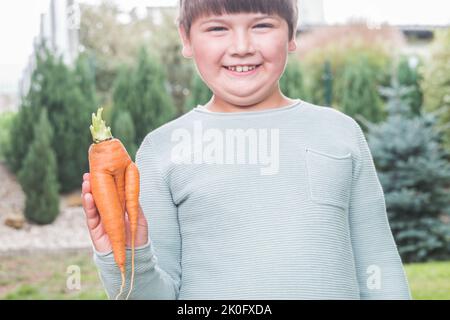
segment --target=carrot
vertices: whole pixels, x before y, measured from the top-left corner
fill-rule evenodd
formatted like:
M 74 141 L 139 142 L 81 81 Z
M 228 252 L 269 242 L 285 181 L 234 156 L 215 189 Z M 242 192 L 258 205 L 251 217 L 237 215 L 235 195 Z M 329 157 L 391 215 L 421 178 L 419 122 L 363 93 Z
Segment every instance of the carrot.
M 133 288 L 134 274 L 135 239 L 137 231 L 139 204 L 139 172 L 120 140 L 112 136 L 110 127 L 107 127 L 101 117 L 103 108 L 99 108 L 96 115 L 92 113 L 92 124 L 90 128 L 94 143 L 89 148 L 89 165 L 92 194 L 100 215 L 101 221 L 110 240 L 115 261 L 119 268 L 122 280 L 120 290 L 116 300 L 122 295 L 125 284 L 126 246 L 125 217 L 126 211 L 130 225 L 132 257 L 132 271 L 129 291 L 126 300 L 129 296 Z

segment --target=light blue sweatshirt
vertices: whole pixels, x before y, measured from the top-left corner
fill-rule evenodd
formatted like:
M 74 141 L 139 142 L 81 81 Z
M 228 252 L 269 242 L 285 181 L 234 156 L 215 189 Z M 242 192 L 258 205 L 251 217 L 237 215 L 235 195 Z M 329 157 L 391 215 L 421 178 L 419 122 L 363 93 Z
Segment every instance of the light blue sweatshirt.
M 295 104 L 267 110 L 232 113 L 211 112 L 200 106 L 149 133 L 141 144 L 136 157 L 136 163 L 140 171 L 140 203 L 149 225 L 149 243 L 136 249 L 136 274 L 131 299 L 410 299 L 408 284 L 387 218 L 384 195 L 369 148 L 361 128 L 354 119 L 335 109 L 313 105 L 298 99 Z M 112 254 L 94 252 L 94 260 L 109 298 L 115 297 L 119 290 L 121 278 Z M 127 250 L 128 268 L 130 272 L 130 250 Z

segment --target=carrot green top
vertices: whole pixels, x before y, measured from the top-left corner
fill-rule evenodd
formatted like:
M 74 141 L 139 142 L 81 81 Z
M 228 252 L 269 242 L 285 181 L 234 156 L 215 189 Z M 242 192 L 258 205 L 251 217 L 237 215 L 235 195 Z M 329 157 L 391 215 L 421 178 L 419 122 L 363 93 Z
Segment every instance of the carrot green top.
M 90 129 L 92 136 L 94 142 L 97 143 L 113 138 L 110 127 L 106 127 L 105 121 L 103 120 L 102 119 L 102 114 L 103 108 L 99 108 L 97 111 L 97 116 L 94 112 L 92 115 L 92 124 L 90 127 Z

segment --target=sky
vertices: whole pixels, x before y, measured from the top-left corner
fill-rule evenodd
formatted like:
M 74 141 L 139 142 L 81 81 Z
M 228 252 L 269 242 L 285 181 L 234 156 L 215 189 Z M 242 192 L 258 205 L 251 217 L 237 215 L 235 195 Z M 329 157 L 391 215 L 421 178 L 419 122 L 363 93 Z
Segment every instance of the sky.
M 343 23 L 350 17 L 364 17 L 371 21 L 379 23 L 386 22 L 394 24 L 403 24 L 450 25 L 450 0 L 324 0 L 325 20 L 330 23 Z
M 14 0 L 14 1 L 0 1 L 0 42 L 2 46 L 0 53 L 0 90 L 16 86 L 31 53 L 33 38 L 39 33 L 40 14 L 47 11 L 49 6 L 49 0 Z M 385 21 L 394 24 L 427 24 L 450 25 L 450 0 L 344 0 L 323 0 L 325 20 L 329 23 L 343 23 L 350 18 L 365 18 L 371 22 L 380 23 Z M 128 9 L 137 6 L 144 6 L 149 4 L 160 5 L 169 5 L 178 3 L 178 0 L 127 0 L 120 3 Z M 82 2 L 98 2 L 98 0 L 82 0 Z

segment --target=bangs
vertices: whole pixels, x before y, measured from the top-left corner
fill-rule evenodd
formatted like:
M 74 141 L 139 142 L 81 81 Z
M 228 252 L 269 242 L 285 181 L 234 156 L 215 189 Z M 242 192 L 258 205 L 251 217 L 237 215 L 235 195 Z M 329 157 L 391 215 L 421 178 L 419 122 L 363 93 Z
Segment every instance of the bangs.
M 292 10 L 292 8 L 286 4 L 291 1 L 263 0 L 208 0 L 197 0 L 193 1 L 185 0 L 182 2 L 185 7 L 185 12 L 190 16 L 185 18 L 188 18 L 192 21 L 200 17 L 213 15 L 234 14 L 243 12 L 248 13 L 278 14 L 281 16 L 281 12 L 285 15 L 289 15 Z
M 218 15 L 244 13 L 259 13 L 271 15 L 278 15 L 287 21 L 289 28 L 289 38 L 291 39 L 297 26 L 297 4 L 296 0 L 180 0 L 180 14 L 178 20 L 178 24 L 183 26 L 187 34 L 189 35 L 191 26 L 196 19 L 213 15 Z

